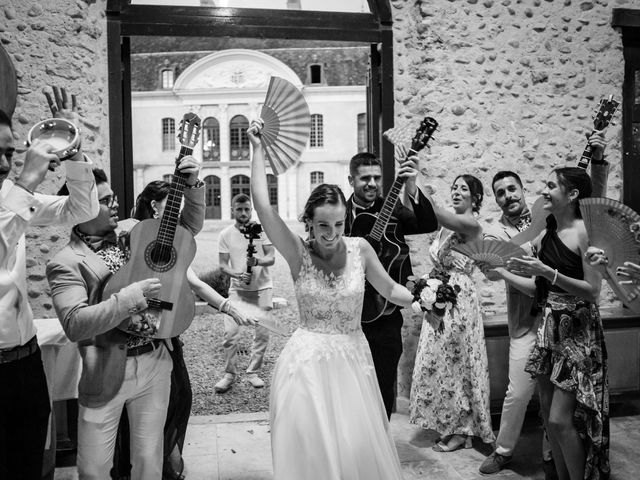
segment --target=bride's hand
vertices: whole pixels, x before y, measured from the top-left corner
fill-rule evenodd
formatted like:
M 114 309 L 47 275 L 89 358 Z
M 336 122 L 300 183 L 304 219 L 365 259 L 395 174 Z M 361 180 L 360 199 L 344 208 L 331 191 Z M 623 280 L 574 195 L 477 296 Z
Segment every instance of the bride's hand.
M 260 145 L 260 139 L 264 125 L 263 119 L 258 119 L 252 121 L 249 128 L 247 130 L 247 135 L 251 144 L 254 148 Z

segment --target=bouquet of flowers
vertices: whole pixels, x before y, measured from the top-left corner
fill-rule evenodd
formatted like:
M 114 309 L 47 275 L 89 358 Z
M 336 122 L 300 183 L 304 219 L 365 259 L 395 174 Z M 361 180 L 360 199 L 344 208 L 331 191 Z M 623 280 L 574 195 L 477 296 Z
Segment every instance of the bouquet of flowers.
M 420 277 L 410 276 L 406 285 L 413 295 L 414 299 L 412 306 L 413 312 L 417 314 L 423 314 L 423 318 L 426 318 L 436 331 L 442 332 L 444 328 L 442 320 L 446 312 L 452 309 L 456 304 L 458 293 L 461 289 L 459 285 L 453 285 L 449 284 L 450 275 L 442 272 L 434 271 Z

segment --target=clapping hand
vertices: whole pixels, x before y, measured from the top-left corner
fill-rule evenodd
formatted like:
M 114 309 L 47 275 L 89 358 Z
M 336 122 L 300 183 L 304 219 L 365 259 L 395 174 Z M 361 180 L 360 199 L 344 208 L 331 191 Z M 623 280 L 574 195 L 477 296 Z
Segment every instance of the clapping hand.
M 608 259 L 603 250 L 594 246 L 590 246 L 584 254 L 591 266 L 595 268 L 600 274 L 604 276 L 608 276 L 606 269 L 608 263 Z
M 542 276 L 547 273 L 549 273 L 550 268 L 537 258 L 532 256 L 525 255 L 519 258 L 513 257 L 507 261 L 507 270 L 518 275 L 531 277 L 536 276 Z

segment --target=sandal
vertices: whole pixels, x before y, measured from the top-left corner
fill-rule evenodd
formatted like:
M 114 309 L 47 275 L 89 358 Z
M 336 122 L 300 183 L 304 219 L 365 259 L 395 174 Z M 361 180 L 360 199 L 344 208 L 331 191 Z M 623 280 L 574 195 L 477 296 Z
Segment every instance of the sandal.
M 452 452 L 462 448 L 468 449 L 472 448 L 472 441 L 473 437 L 469 436 L 461 435 L 454 435 L 459 438 L 459 441 L 456 441 L 453 446 L 450 446 L 449 443 L 444 443 L 440 441 L 433 446 L 432 449 L 434 451 L 444 453 L 448 452 Z

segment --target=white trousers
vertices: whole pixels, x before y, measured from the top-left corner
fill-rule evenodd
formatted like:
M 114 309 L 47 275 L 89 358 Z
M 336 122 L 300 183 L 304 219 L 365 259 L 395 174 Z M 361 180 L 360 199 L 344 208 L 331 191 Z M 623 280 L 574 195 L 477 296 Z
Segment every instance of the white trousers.
M 163 433 L 169 399 L 172 360 L 164 344 L 154 351 L 137 356 L 127 358 L 125 377 L 122 386 L 114 398 L 105 405 L 98 408 L 79 406 L 77 466 L 80 480 L 90 479 L 103 480 L 111 478 L 109 472 L 113 465 L 113 457 L 118 426 L 123 407 L 126 404 L 130 428 L 130 455 L 132 467 L 131 480 L 158 480 L 162 478 L 163 456 Z
M 534 328 L 521 338 L 510 338 L 509 357 L 509 382 L 502 410 L 500 427 L 496 442 L 496 452 L 501 455 L 511 456 L 518 440 L 520 435 L 528 404 L 535 390 L 536 382 L 524 369 L 527 361 L 534 347 L 536 340 L 536 332 Z

